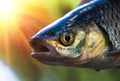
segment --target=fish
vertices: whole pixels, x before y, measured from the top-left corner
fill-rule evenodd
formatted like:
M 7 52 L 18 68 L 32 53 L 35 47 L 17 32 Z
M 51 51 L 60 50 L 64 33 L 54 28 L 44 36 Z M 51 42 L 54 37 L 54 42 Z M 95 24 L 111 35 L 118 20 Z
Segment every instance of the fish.
M 32 50 L 31 56 L 35 59 L 44 64 L 50 65 L 53 66 L 60 66 L 78 68 L 84 68 L 93 69 L 97 71 L 104 69 L 110 69 L 119 68 L 120 66 L 120 5 L 120 1 L 116 0 L 93 0 L 72 10 L 59 19 L 55 21 L 41 30 L 31 37 L 30 42 L 30 43 Z

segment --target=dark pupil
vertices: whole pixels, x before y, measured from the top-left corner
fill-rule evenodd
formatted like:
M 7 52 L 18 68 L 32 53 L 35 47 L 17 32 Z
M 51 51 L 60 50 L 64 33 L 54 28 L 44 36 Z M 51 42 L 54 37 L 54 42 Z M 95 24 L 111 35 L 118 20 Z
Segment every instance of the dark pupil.
M 70 41 L 70 35 L 66 35 L 65 38 L 66 41 Z

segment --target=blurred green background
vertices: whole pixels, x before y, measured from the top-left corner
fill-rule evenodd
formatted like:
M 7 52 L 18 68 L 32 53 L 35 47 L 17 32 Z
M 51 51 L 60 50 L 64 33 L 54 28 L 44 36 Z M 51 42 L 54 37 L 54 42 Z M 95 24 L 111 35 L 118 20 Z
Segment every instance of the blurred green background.
M 78 0 L 25 0 L 27 1 L 22 0 L 22 6 L 19 16 L 17 28 L 13 29 L 15 30 L 10 29 L 8 34 L 6 35 L 5 36 L 2 32 L 1 35 L 1 41 L 3 42 L 0 42 L 0 57 L 3 63 L 0 64 L 0 81 L 7 81 L 7 79 L 5 80 L 1 79 L 4 77 L 5 78 L 9 78 L 8 81 L 120 81 L 120 69 L 113 69 L 97 71 L 89 69 L 77 68 L 69 68 L 57 66 L 48 66 L 40 63 L 36 60 L 34 59 L 30 56 L 31 50 L 29 45 L 29 41 L 30 37 L 40 30 L 42 28 L 46 26 L 51 23 L 57 19 L 61 17 L 68 12 L 76 7 L 80 1 Z M 2 69 L 6 67 L 8 68 L 4 69 Z M 13 75 L 11 78 L 10 75 Z M 12 80 L 15 79 L 16 77 L 16 80 Z M 9 30 L 5 31 L 8 32 L 8 31 Z M 8 45 L 6 44 L 7 42 L 8 44 Z M 6 76 L 1 76 L 4 75 Z

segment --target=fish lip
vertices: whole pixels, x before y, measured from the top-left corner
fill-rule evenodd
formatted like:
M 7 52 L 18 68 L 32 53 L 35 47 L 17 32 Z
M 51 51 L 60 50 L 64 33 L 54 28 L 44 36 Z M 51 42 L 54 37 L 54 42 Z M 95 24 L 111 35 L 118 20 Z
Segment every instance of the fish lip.
M 38 55 L 43 54 L 50 54 L 50 52 L 37 52 L 35 51 L 31 53 L 31 55 L 40 54 Z

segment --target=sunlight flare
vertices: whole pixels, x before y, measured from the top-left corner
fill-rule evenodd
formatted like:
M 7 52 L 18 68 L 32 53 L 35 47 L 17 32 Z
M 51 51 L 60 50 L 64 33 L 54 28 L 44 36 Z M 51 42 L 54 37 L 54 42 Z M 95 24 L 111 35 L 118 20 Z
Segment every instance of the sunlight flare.
M 22 56 L 30 54 L 30 51 L 29 40 L 32 35 L 43 27 L 47 25 L 49 23 L 54 19 L 57 17 L 51 16 L 51 15 L 47 9 L 43 6 L 42 5 L 41 0 L 0 0 L 0 40 L 1 38 L 0 45 L 0 56 L 1 56 L 6 59 L 7 63 L 11 63 L 13 57 L 18 57 L 15 55 L 19 54 L 24 55 Z M 26 60 L 26 58 L 22 59 L 25 60 Z M 51 17 L 53 18 L 50 18 Z
M 15 2 L 14 0 L 0 0 L 0 16 L 2 20 L 7 21 L 5 20 L 10 20 L 14 19 L 14 18 L 16 15 L 18 8 L 18 7 Z

